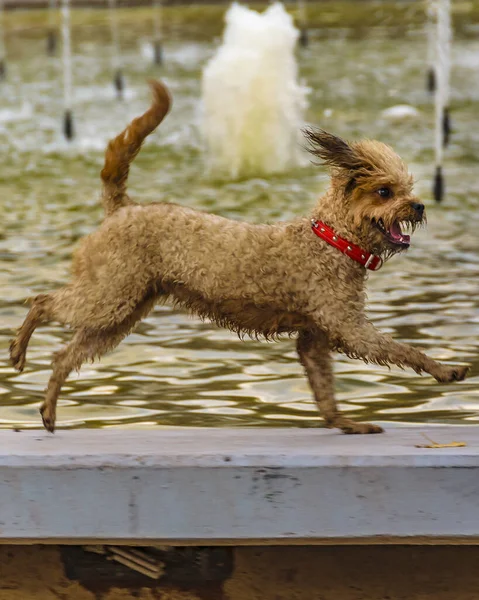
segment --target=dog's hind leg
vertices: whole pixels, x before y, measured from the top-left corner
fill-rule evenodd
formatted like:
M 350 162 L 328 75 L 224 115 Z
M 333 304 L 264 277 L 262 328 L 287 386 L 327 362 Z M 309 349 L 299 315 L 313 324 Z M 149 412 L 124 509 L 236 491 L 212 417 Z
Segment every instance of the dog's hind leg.
M 90 358 L 93 358 L 91 351 L 95 346 L 95 340 L 100 336 L 98 331 L 91 332 L 84 330 L 80 330 L 75 333 L 71 342 L 63 349 L 56 353 L 52 363 L 53 368 L 53 372 L 49 380 L 45 398 L 40 410 L 45 428 L 52 433 L 55 427 L 56 406 L 59 394 L 64 383 L 72 370 L 80 368 L 83 362 Z
M 48 431 L 53 432 L 55 427 L 57 401 L 62 387 L 72 370 L 79 370 L 82 364 L 88 360 L 92 361 L 113 349 L 128 335 L 136 323 L 148 314 L 155 304 L 156 296 L 151 295 L 141 301 L 123 321 L 114 327 L 89 329 L 83 328 L 76 331 L 72 340 L 67 346 L 56 354 L 53 361 L 53 371 L 47 387 L 45 399 L 40 409 L 44 426 Z
M 301 362 L 304 367 L 317 404 L 320 412 L 324 419 L 327 427 L 340 429 L 346 434 L 379 433 L 383 431 L 380 427 L 369 423 L 358 423 L 343 416 L 337 406 L 334 391 L 334 380 L 331 356 L 327 338 L 324 334 L 318 331 L 314 333 L 310 332 L 300 332 L 297 342 L 297 349 Z
M 31 337 L 36 328 L 41 324 L 52 319 L 52 297 L 44 294 L 35 297 L 29 312 L 24 322 L 10 345 L 10 356 L 11 362 L 14 368 L 19 371 L 23 371 L 25 365 L 27 348 Z
M 10 345 L 10 357 L 13 367 L 20 372 L 25 368 L 27 347 L 36 328 L 42 324 L 52 321 L 70 325 L 75 329 L 88 328 L 89 322 L 94 320 L 98 312 L 94 304 L 88 301 L 91 291 L 87 289 L 83 290 L 70 285 L 62 288 L 50 294 L 42 294 L 35 297 L 25 320 Z M 120 320 L 125 317 L 121 315 Z

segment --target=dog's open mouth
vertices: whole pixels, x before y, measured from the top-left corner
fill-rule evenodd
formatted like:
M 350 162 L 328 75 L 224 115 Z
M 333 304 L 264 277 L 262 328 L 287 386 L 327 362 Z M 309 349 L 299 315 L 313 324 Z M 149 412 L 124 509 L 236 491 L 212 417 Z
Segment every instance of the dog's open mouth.
M 401 225 L 408 227 L 409 223 L 404 223 L 402 224 L 398 221 L 394 221 L 387 230 L 382 219 L 378 219 L 377 221 L 373 219 L 373 223 L 380 232 L 385 236 L 387 240 L 393 244 L 401 247 L 406 248 L 410 246 L 410 235 L 403 233 Z

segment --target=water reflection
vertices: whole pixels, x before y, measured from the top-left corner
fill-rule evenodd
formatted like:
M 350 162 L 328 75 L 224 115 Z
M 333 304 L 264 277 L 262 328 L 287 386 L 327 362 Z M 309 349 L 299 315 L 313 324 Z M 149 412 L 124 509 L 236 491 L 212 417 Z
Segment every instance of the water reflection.
M 37 330 L 30 348 L 26 372 L 16 375 L 6 361 L 8 341 L 25 316 L 25 297 L 62 285 L 67 279 L 72 249 L 79 238 L 94 229 L 100 218 L 98 175 L 106 140 L 146 105 L 145 77 L 155 74 L 146 59 L 140 61 L 147 23 L 133 19 L 125 59 L 129 82 L 125 104 L 115 103 L 110 85 L 109 60 L 90 39 L 78 40 L 75 62 L 77 142 L 69 148 L 59 135 L 60 104 L 56 66 L 43 57 L 43 37 L 13 40 L 9 82 L 2 85 L 0 128 L 6 155 L 0 174 L 1 195 L 0 216 L 0 383 L 0 427 L 40 427 L 38 408 L 48 376 L 51 356 L 70 335 L 53 324 Z M 339 356 L 336 364 L 338 397 L 342 408 L 355 418 L 394 423 L 473 423 L 479 421 L 478 360 L 479 320 L 477 282 L 479 267 L 479 229 L 477 163 L 479 156 L 479 133 L 475 126 L 479 89 L 476 60 L 479 42 L 459 39 L 455 43 L 453 79 L 454 135 L 447 162 L 447 201 L 443 207 L 428 205 L 428 229 L 415 234 L 411 250 L 370 277 L 369 311 L 375 323 L 398 339 L 416 344 L 437 359 L 472 363 L 472 378 L 460 385 L 446 386 L 401 370 L 368 366 Z M 275 343 L 243 342 L 233 335 L 167 307 L 160 307 L 114 352 L 97 364 L 87 365 L 64 386 L 58 424 L 68 427 L 96 426 L 113 427 L 134 425 L 143 427 L 255 425 L 316 426 L 320 423 L 291 340 Z M 413 28 L 404 36 L 391 40 L 387 28 L 379 28 L 360 41 L 338 29 L 333 39 L 317 39 L 300 57 L 301 73 L 313 89 L 309 120 L 346 137 L 374 136 L 394 145 L 411 165 L 419 192 L 428 204 L 432 163 L 432 110 L 424 90 L 425 39 Z M 327 182 L 324 172 L 313 167 L 294 171 L 278 177 L 219 184 L 204 177 L 197 128 L 200 69 L 213 51 L 213 43 L 176 41 L 169 42 L 164 75 L 175 95 L 175 107 L 158 136 L 148 142 L 132 173 L 131 188 L 139 200 L 169 200 L 251 221 L 285 219 L 308 210 Z M 392 124 L 380 112 L 397 104 L 413 104 L 420 112 L 420 119 Z

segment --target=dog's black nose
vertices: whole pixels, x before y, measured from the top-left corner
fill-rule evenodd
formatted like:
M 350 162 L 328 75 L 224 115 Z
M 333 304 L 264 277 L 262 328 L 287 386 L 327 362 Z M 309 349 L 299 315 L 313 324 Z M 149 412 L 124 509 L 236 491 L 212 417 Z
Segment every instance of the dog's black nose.
M 412 204 L 411 202 L 411 207 L 417 212 L 420 217 L 423 215 L 425 208 L 424 204 L 420 203 L 413 202 Z

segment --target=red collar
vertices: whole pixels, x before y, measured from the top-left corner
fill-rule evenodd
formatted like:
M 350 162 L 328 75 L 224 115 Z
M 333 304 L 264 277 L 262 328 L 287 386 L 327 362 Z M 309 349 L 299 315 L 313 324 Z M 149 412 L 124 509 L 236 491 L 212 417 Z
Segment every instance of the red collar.
M 324 240 L 329 244 L 337 249 L 366 268 L 375 271 L 379 270 L 383 265 L 383 261 L 381 257 L 368 252 L 362 249 L 358 246 L 337 235 L 334 230 L 329 227 L 322 222 L 314 220 L 311 221 L 313 232 L 319 237 Z

